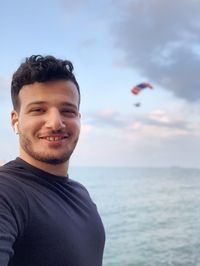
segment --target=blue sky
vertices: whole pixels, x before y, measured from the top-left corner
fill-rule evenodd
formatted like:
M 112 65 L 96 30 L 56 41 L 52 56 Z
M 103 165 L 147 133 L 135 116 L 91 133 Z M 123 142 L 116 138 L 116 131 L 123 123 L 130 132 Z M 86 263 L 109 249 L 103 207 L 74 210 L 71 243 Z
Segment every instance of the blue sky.
M 17 138 L 10 127 L 10 113 L 12 109 L 10 98 L 10 81 L 13 73 L 25 57 L 35 54 L 51 54 L 58 57 L 71 60 L 74 64 L 75 74 L 80 85 L 82 97 L 81 108 L 82 117 L 81 121 L 82 129 L 78 146 L 71 159 L 71 165 L 78 166 L 172 166 L 199 167 L 200 133 L 200 107 L 199 103 L 200 93 L 199 69 L 200 63 L 200 3 L 196 0 L 161 1 L 157 0 L 106 0 L 99 1 L 79 0 L 58 0 L 28 1 L 22 0 L 14 1 L 8 0 L 0 5 L 0 33 L 1 37 L 0 48 L 0 109 L 0 137 L 0 159 L 7 161 L 17 156 L 18 152 Z M 130 93 L 131 87 L 143 81 L 148 81 L 154 86 L 154 90 L 145 90 L 137 97 Z M 142 103 L 138 109 L 133 104 L 137 102 Z

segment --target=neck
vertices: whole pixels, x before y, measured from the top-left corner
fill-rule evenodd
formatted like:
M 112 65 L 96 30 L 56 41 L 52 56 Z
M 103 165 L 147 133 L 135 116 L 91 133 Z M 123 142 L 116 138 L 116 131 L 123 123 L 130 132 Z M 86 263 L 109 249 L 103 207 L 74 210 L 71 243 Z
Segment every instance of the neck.
M 54 175 L 61 176 L 67 176 L 68 171 L 69 161 L 63 163 L 57 164 L 51 164 L 40 161 L 33 158 L 24 154 L 21 152 L 19 157 L 23 160 L 35 167 L 36 167 L 44 171 Z

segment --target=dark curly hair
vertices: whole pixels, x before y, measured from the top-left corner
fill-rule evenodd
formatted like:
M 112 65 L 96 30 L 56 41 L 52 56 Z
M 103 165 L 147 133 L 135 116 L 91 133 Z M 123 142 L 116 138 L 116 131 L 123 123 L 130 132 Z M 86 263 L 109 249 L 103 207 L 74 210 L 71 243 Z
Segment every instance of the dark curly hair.
M 20 91 L 24 85 L 32 84 L 35 82 L 44 82 L 58 80 L 62 79 L 72 81 L 76 86 L 78 91 L 79 97 L 79 105 L 80 103 L 80 91 L 78 83 L 73 73 L 73 65 L 70 61 L 58 59 L 50 55 L 46 56 L 37 55 L 33 55 L 25 59 L 25 62 L 22 63 L 13 75 L 11 85 L 11 95 L 13 106 L 15 110 L 19 109 L 20 105 L 19 98 L 18 96 Z

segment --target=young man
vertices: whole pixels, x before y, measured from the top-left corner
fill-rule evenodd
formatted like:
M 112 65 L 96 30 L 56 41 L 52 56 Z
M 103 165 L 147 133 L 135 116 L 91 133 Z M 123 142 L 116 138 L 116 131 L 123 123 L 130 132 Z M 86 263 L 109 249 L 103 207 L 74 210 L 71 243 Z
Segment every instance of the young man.
M 80 115 L 79 111 L 80 99 L 79 86 L 73 73 L 73 66 L 71 62 L 58 59 L 52 56 L 31 56 L 22 63 L 13 76 L 11 88 L 11 94 L 14 109 L 11 114 L 11 120 L 13 128 L 19 137 L 19 157 L 9 162 L 0 168 L 0 266 L 101 266 L 105 239 L 104 229 L 95 205 L 92 201 L 86 189 L 80 184 L 72 180 L 68 176 L 69 159 L 78 141 L 80 130 Z

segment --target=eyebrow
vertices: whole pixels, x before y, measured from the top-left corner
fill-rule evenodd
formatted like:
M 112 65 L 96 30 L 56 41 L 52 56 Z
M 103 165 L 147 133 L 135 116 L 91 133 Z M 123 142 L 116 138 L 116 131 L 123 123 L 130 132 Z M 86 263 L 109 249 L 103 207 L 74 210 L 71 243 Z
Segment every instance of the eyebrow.
M 26 107 L 29 107 L 33 105 L 46 104 L 46 102 L 44 101 L 37 101 L 29 103 Z
M 30 108 L 31 106 L 38 105 L 42 105 L 49 104 L 45 101 L 34 101 L 36 102 L 32 102 L 27 105 L 26 108 Z M 78 108 L 79 107 L 74 104 L 67 102 L 61 102 L 60 106 L 72 107 L 78 109 Z

